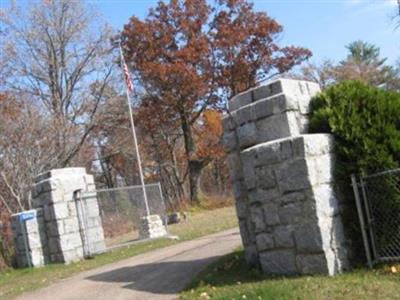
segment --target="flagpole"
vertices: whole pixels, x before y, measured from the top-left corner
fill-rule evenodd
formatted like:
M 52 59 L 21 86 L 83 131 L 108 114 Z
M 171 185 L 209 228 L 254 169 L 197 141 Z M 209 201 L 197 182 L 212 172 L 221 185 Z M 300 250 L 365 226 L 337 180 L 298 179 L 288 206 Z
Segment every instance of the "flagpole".
M 145 189 L 144 177 L 143 175 L 141 159 L 138 146 L 136 133 L 132 110 L 130 103 L 130 95 L 128 87 L 126 87 L 126 93 L 127 103 L 129 111 L 130 122 L 131 124 L 132 134 L 134 142 L 136 154 L 139 169 L 141 185 L 146 209 L 147 216 L 151 215 L 150 214 L 146 190 Z M 124 66 L 125 62 L 123 53 L 120 41 L 119 43 L 119 47 L 121 59 L 121 67 L 124 72 Z

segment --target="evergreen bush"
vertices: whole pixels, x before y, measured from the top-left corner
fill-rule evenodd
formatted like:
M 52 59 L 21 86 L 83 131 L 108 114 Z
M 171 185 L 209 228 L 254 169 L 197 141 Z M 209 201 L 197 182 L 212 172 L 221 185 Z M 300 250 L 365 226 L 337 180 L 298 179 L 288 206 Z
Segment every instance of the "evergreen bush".
M 330 87 L 312 99 L 310 117 L 310 133 L 329 133 L 334 134 L 337 159 L 335 179 L 340 190 L 344 195 L 345 204 L 344 221 L 352 242 L 353 250 L 357 253 L 362 253 L 362 243 L 357 213 L 350 181 L 350 177 L 352 173 L 365 175 L 400 167 L 400 93 L 387 91 L 356 81 L 346 81 Z M 381 201 L 375 213 L 382 216 L 393 215 L 400 215 L 400 195 L 398 186 L 393 186 L 393 182 L 386 181 L 382 180 L 371 183 L 380 190 L 379 201 Z M 381 224 L 384 228 L 385 234 L 380 237 L 378 242 L 385 245 L 399 233 L 397 226 L 398 222 L 393 218 Z
M 336 152 L 339 158 L 340 165 L 337 171 L 348 178 L 351 173 L 358 173 L 367 174 L 400 167 L 400 93 L 387 91 L 367 85 L 357 81 L 347 81 L 328 88 L 313 99 L 311 103 L 310 133 L 331 133 L 335 136 L 336 144 Z

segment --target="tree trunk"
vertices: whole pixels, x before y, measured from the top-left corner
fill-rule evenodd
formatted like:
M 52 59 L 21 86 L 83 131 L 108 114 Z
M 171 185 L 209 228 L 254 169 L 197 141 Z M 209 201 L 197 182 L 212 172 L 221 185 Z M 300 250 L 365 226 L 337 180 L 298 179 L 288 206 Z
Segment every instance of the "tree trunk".
M 202 169 L 204 168 L 204 161 L 194 160 L 189 160 L 188 162 L 189 182 L 190 198 L 193 203 L 199 204 L 200 201 L 199 196 L 199 181 Z
M 202 170 L 207 163 L 203 160 L 198 160 L 193 157 L 195 150 L 195 145 L 193 140 L 192 131 L 187 117 L 185 111 L 182 106 L 179 110 L 181 122 L 181 127 L 184 137 L 185 151 L 187 158 L 188 167 L 189 187 L 189 194 L 191 202 L 194 203 L 199 204 L 199 199 L 198 195 L 199 191 L 199 178 Z

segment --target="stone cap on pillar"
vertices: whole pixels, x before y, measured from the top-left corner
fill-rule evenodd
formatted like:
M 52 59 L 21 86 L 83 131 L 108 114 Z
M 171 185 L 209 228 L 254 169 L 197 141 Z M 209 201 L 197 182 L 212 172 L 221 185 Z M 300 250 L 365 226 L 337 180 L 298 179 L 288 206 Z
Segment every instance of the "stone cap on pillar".
M 294 99 L 298 99 L 299 100 L 303 99 L 308 100 L 320 91 L 319 85 L 315 82 L 283 78 L 279 78 L 264 85 L 258 86 L 243 92 L 235 96 L 229 101 L 228 106 L 229 111 L 232 112 L 242 107 L 257 101 L 268 98 L 282 93 Z
M 277 79 L 271 83 L 251 89 L 232 98 L 229 104 L 229 114 L 225 115 L 222 120 L 222 124 L 224 129 L 224 134 L 222 142 L 227 152 L 231 152 L 235 149 L 243 150 L 254 145 L 278 139 L 307 133 L 308 127 L 308 122 L 309 106 L 311 99 L 320 91 L 319 84 L 311 82 L 288 79 Z
M 71 168 L 67 168 L 53 169 L 49 171 L 44 172 L 38 175 L 35 179 L 35 183 L 51 178 L 69 176 L 75 176 L 86 175 L 86 169 L 82 167 L 69 167 Z

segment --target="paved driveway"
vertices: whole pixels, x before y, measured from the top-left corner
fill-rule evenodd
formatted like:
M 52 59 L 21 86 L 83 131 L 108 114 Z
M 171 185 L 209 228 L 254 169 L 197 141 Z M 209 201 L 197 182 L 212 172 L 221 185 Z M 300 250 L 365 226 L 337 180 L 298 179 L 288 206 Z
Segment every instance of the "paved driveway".
M 165 248 L 156 250 L 95 269 L 81 273 L 52 285 L 20 296 L 15 299 L 35 299 L 46 300 L 83 299 L 87 300 L 96 299 L 141 299 L 175 299 L 177 295 L 195 276 L 202 269 L 220 257 L 231 252 L 242 243 L 237 229 L 232 229 L 191 241 L 185 242 Z

